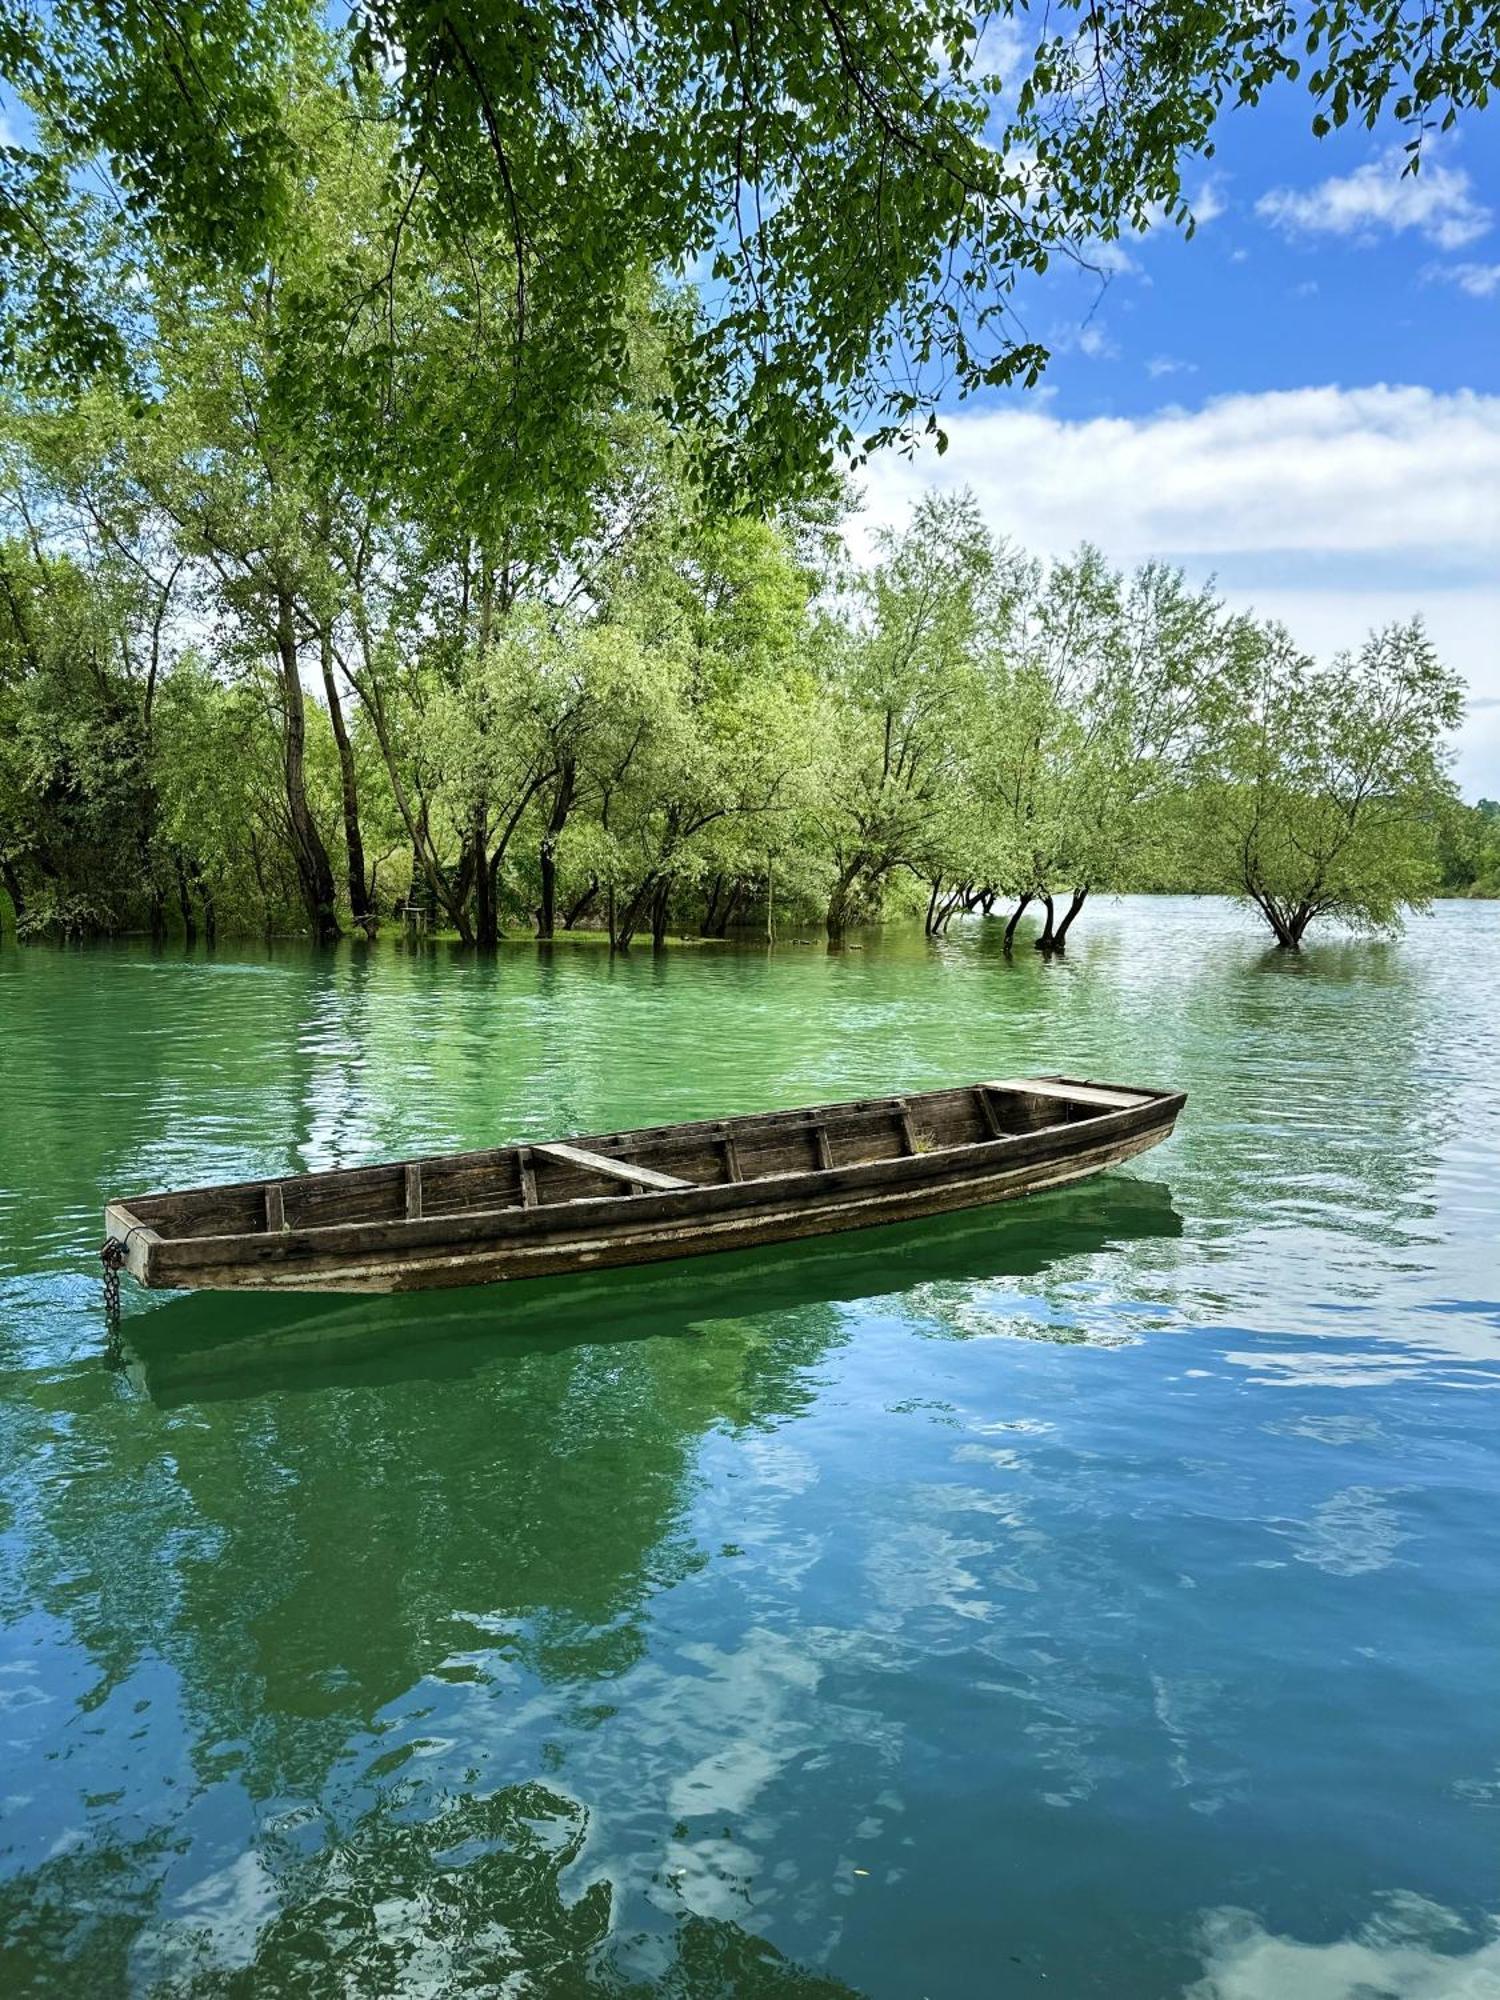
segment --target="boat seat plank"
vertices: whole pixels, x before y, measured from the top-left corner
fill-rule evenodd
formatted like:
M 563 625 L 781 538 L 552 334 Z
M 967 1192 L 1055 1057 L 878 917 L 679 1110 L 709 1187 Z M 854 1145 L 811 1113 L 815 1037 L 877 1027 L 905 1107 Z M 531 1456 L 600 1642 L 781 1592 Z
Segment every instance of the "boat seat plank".
M 628 1161 L 610 1158 L 566 1143 L 535 1143 L 531 1149 L 534 1154 L 588 1170 L 628 1184 L 660 1191 L 674 1191 L 694 1186 L 693 1182 L 659 1172 Z
M 1134 1107 L 1151 1101 L 1150 1094 L 1041 1077 L 1015 1077 L 988 1082 L 981 1088 L 1024 1092 L 1028 1094 L 1113 1109 Z

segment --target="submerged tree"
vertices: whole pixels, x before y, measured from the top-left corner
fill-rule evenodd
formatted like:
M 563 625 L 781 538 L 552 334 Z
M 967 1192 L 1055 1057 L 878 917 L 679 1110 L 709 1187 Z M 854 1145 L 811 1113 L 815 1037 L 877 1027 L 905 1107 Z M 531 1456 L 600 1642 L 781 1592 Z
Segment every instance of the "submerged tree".
M 835 867 L 826 913 L 827 937 L 837 944 L 852 921 L 879 911 L 886 883 L 898 868 L 938 885 L 959 866 L 955 851 L 964 840 L 962 754 L 967 728 L 977 709 L 976 643 L 998 557 L 970 493 L 921 500 L 906 530 L 877 537 L 878 561 L 858 583 L 856 621 L 835 650 L 825 690 L 824 746 L 816 812 Z
M 1283 631 L 1245 626 L 1218 688 L 1220 705 L 1207 730 L 1193 796 L 1194 824 L 1216 886 L 1247 900 L 1261 913 L 1281 949 L 1297 952 L 1311 923 L 1328 918 L 1367 934 L 1395 932 L 1405 907 L 1421 907 L 1438 884 L 1437 832 L 1452 787 L 1444 774 L 1442 739 L 1462 718 L 1462 682 L 1440 663 L 1418 620 L 1373 634 L 1361 650 L 1320 669 L 1296 651 Z

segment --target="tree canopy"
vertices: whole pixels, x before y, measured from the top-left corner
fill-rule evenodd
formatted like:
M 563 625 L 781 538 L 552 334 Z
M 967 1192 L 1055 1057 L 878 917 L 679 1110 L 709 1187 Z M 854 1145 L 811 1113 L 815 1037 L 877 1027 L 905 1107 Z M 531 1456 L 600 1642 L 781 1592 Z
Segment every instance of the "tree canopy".
M 123 227 L 142 229 L 185 267 L 244 277 L 278 263 L 309 230 L 308 176 L 334 122 L 375 132 L 384 197 L 302 376 L 350 358 L 374 394 L 401 367 L 395 339 L 413 257 L 485 241 L 503 253 L 505 289 L 493 299 L 492 365 L 508 378 L 500 404 L 518 448 L 497 457 L 466 436 L 467 479 L 514 491 L 518 467 L 536 455 L 535 483 L 568 492 L 589 474 L 556 446 L 631 379 L 630 312 L 644 282 L 681 284 L 690 298 L 690 335 L 673 347 L 659 394 L 676 423 L 715 430 L 724 442 L 703 470 L 728 497 L 802 491 L 842 455 L 934 425 L 937 397 L 1034 377 L 1046 359 L 1009 304 L 1018 277 L 1162 218 L 1191 228 L 1183 172 L 1212 149 L 1218 116 L 1283 84 L 1306 91 L 1313 130 L 1388 116 L 1406 125 L 1413 170 L 1425 132 L 1486 101 L 1500 71 L 1500 9 L 1471 0 L 1290 0 L 1275 6 L 1090 0 L 979 9 L 945 0 L 781 0 L 729 8 L 703 0 L 429 6 L 426 0 L 356 0 L 346 34 L 330 39 L 311 0 L 201 0 L 193 8 L 145 9 L 122 0 L 0 1 L 0 74 L 34 109 L 37 136 L 0 147 L 0 265 L 4 330 L 12 360 L 45 380 L 123 360 L 118 297 L 77 237 L 72 218 L 90 168 L 107 181 Z M 317 119 L 305 115 L 309 68 L 333 93 Z

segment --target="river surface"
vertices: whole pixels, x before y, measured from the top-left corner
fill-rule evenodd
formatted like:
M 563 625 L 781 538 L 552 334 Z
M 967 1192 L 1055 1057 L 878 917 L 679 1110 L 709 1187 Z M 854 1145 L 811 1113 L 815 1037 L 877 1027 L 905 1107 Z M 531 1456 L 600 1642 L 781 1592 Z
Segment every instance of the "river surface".
M 1066 964 L 1000 955 L 997 924 L 972 923 L 941 944 L 889 933 L 835 958 L 815 945 L 608 957 L 587 943 L 475 961 L 441 948 L 0 949 L 0 1993 L 15 1995 L 605 1996 L 811 2000 L 1107 1995 L 1110 2000 L 1445 2000 L 1500 1991 L 1500 905 L 1442 905 L 1396 945 L 1327 941 L 1287 964 L 1227 905 L 1176 899 L 1090 904 Z M 96 1255 L 105 1196 L 1030 1071 L 1181 1085 L 1190 1099 L 1175 1140 L 1116 1176 L 1000 1211 L 635 1274 L 373 1302 L 127 1294 L 119 1352 L 108 1354 Z

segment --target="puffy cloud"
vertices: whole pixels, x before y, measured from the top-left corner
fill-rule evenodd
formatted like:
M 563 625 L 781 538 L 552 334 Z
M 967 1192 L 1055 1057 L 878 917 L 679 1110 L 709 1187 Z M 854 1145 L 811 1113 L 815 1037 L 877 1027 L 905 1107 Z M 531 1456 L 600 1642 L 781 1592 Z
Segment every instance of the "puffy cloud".
M 868 554 L 874 528 L 902 524 L 923 489 L 971 487 L 992 527 L 1039 554 L 1062 554 L 1087 538 L 1122 565 L 1156 556 L 1179 562 L 1195 577 L 1217 574 L 1229 601 L 1284 620 L 1301 644 L 1323 656 L 1359 644 L 1369 628 L 1421 611 L 1441 654 L 1466 676 L 1477 697 L 1500 693 L 1500 396 L 1379 385 L 1355 390 L 1332 386 L 1216 398 L 1196 408 L 1170 406 L 1136 416 L 1070 419 L 1037 402 L 961 412 L 944 420 L 950 444 L 944 457 L 883 455 L 862 474 L 867 504 L 848 537 L 857 556 Z M 1459 775 L 1466 788 L 1500 792 L 1500 708 L 1475 711 L 1459 742 Z
M 1332 386 L 1219 397 L 1193 409 L 1173 405 L 1141 416 L 1069 419 L 1033 404 L 962 412 L 945 420 L 950 445 L 944 458 L 885 456 L 866 469 L 867 521 L 877 525 L 903 520 L 922 488 L 972 486 L 994 527 L 1039 550 L 1062 551 L 1088 536 L 1120 560 L 1274 552 L 1398 555 L 1489 579 L 1500 556 L 1500 396 L 1379 385 L 1357 390 Z
M 1309 189 L 1273 189 L 1256 201 L 1256 215 L 1291 235 L 1369 236 L 1377 231 L 1400 232 L 1414 230 L 1443 250 L 1457 250 L 1488 232 L 1492 212 L 1476 200 L 1466 170 L 1430 161 L 1419 172 L 1403 174 L 1405 155 L 1398 149 L 1366 163 L 1347 176 L 1329 178 Z
M 1430 280 L 1451 283 L 1470 296 L 1477 298 L 1488 298 L 1500 290 L 1500 263 L 1490 264 L 1465 262 L 1453 265 L 1432 265 L 1425 274 Z

